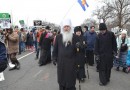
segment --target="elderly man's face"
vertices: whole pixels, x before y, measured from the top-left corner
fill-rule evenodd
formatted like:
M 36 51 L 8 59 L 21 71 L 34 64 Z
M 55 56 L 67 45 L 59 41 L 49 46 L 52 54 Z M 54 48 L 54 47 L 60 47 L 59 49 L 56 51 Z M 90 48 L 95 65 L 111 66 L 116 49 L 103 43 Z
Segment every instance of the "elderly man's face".
M 72 28 L 68 25 L 67 25 L 63 27 L 64 31 L 65 32 L 69 32 L 71 29 Z

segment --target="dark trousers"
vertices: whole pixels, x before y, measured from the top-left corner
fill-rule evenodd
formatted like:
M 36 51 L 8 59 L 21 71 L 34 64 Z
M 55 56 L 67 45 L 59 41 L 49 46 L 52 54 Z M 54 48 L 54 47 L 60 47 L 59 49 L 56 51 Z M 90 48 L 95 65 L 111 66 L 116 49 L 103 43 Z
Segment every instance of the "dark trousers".
M 22 50 L 21 46 L 22 48 L 22 42 L 20 40 L 19 45 L 19 54 L 21 54 Z
M 72 88 L 67 88 L 63 86 L 59 85 L 59 90 L 76 90 L 75 86 L 71 87 Z
M 87 63 L 91 66 L 93 66 L 94 62 L 94 55 L 93 51 L 87 50 L 86 53 L 87 59 Z
M 101 83 L 105 85 L 106 84 L 108 84 L 106 83 L 110 81 L 111 72 L 111 68 L 106 67 L 105 69 L 100 68 L 99 71 L 99 78 Z
M 9 54 L 9 58 L 10 58 L 12 64 L 16 64 L 14 65 L 17 66 L 20 64 L 16 57 L 17 53 L 11 53 L 13 54 Z

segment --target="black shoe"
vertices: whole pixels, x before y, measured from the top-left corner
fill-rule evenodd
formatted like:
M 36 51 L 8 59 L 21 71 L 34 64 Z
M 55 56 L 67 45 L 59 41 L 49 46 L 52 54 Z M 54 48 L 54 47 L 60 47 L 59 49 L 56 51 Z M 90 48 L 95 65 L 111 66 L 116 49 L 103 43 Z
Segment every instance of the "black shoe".
M 119 71 L 119 67 L 118 68 L 117 66 L 116 71 Z
M 83 78 L 80 79 L 82 83 L 83 82 L 86 80 Z
M 14 67 L 9 69 L 9 71 L 11 71 L 17 69 L 17 67 L 15 65 Z
M 100 82 L 99 85 L 101 86 L 105 86 L 107 85 Z
M 39 66 L 43 66 L 45 64 L 39 64 Z

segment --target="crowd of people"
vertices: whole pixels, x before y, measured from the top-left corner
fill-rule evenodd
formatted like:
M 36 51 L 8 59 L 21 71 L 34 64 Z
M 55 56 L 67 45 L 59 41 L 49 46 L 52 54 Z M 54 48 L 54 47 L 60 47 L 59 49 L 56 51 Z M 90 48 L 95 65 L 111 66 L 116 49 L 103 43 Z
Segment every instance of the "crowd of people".
M 104 86 L 108 84 L 110 82 L 111 70 L 113 66 L 113 60 L 123 63 L 119 63 L 115 62 L 117 64 L 116 66 L 116 70 L 119 71 L 120 67 L 123 67 L 122 71 L 126 73 L 127 66 L 126 61 L 128 50 L 129 45 L 130 47 L 130 42 L 127 35 L 127 31 L 123 30 L 118 38 L 114 34 L 114 33 L 109 30 L 107 30 L 107 27 L 105 23 L 100 23 L 99 26 L 99 31 L 98 35 L 95 31 L 95 26 L 91 26 L 89 31 L 87 26 L 82 27 L 80 26 L 76 26 L 73 31 L 73 29 L 72 24 L 70 19 L 65 19 L 62 23 L 60 31 L 56 30 L 51 31 L 51 28 L 48 26 L 44 26 L 35 30 L 27 31 L 22 28 L 19 30 L 18 28 L 14 28 L 14 31 L 12 28 L 4 30 L 0 30 L 0 67 L 0 68 L 5 66 L 1 66 L 7 64 L 7 62 L 3 64 L 2 65 L 1 61 L 7 60 L 6 61 L 10 60 L 12 64 L 16 65 L 14 67 L 9 69 L 10 70 L 20 69 L 20 62 L 18 61 L 16 57 L 17 53 L 20 54 L 28 50 L 33 51 L 37 54 L 36 55 L 35 59 L 39 59 L 39 63 L 38 61 L 39 66 L 42 66 L 52 62 L 53 64 L 57 66 L 57 74 L 58 78 L 59 90 L 76 90 L 75 86 L 77 78 L 80 81 L 85 81 L 86 76 L 85 71 L 85 64 L 91 66 L 93 66 L 96 61 L 96 68 L 98 73 L 99 71 L 99 78 L 100 82 L 99 85 Z M 5 53 L 1 52 L 1 50 L 4 50 L 3 44 L 4 45 L 6 46 Z M 5 69 L 0 69 L 2 71 Z M 6 52 L 7 54 L 7 59 L 6 56 Z M 6 65 L 5 68 L 7 67 Z

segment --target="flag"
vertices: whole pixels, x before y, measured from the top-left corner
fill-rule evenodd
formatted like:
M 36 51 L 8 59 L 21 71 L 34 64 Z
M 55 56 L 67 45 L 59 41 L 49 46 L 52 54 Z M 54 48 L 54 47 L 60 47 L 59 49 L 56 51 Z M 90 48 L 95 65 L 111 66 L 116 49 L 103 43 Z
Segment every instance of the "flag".
M 85 4 L 88 8 L 89 7 L 88 2 L 87 4 L 86 0 L 82 0 L 82 3 L 85 7 Z
M 85 6 L 89 7 L 88 2 L 87 4 L 86 0 L 78 0 L 78 2 L 84 11 L 86 11 L 86 10 Z

